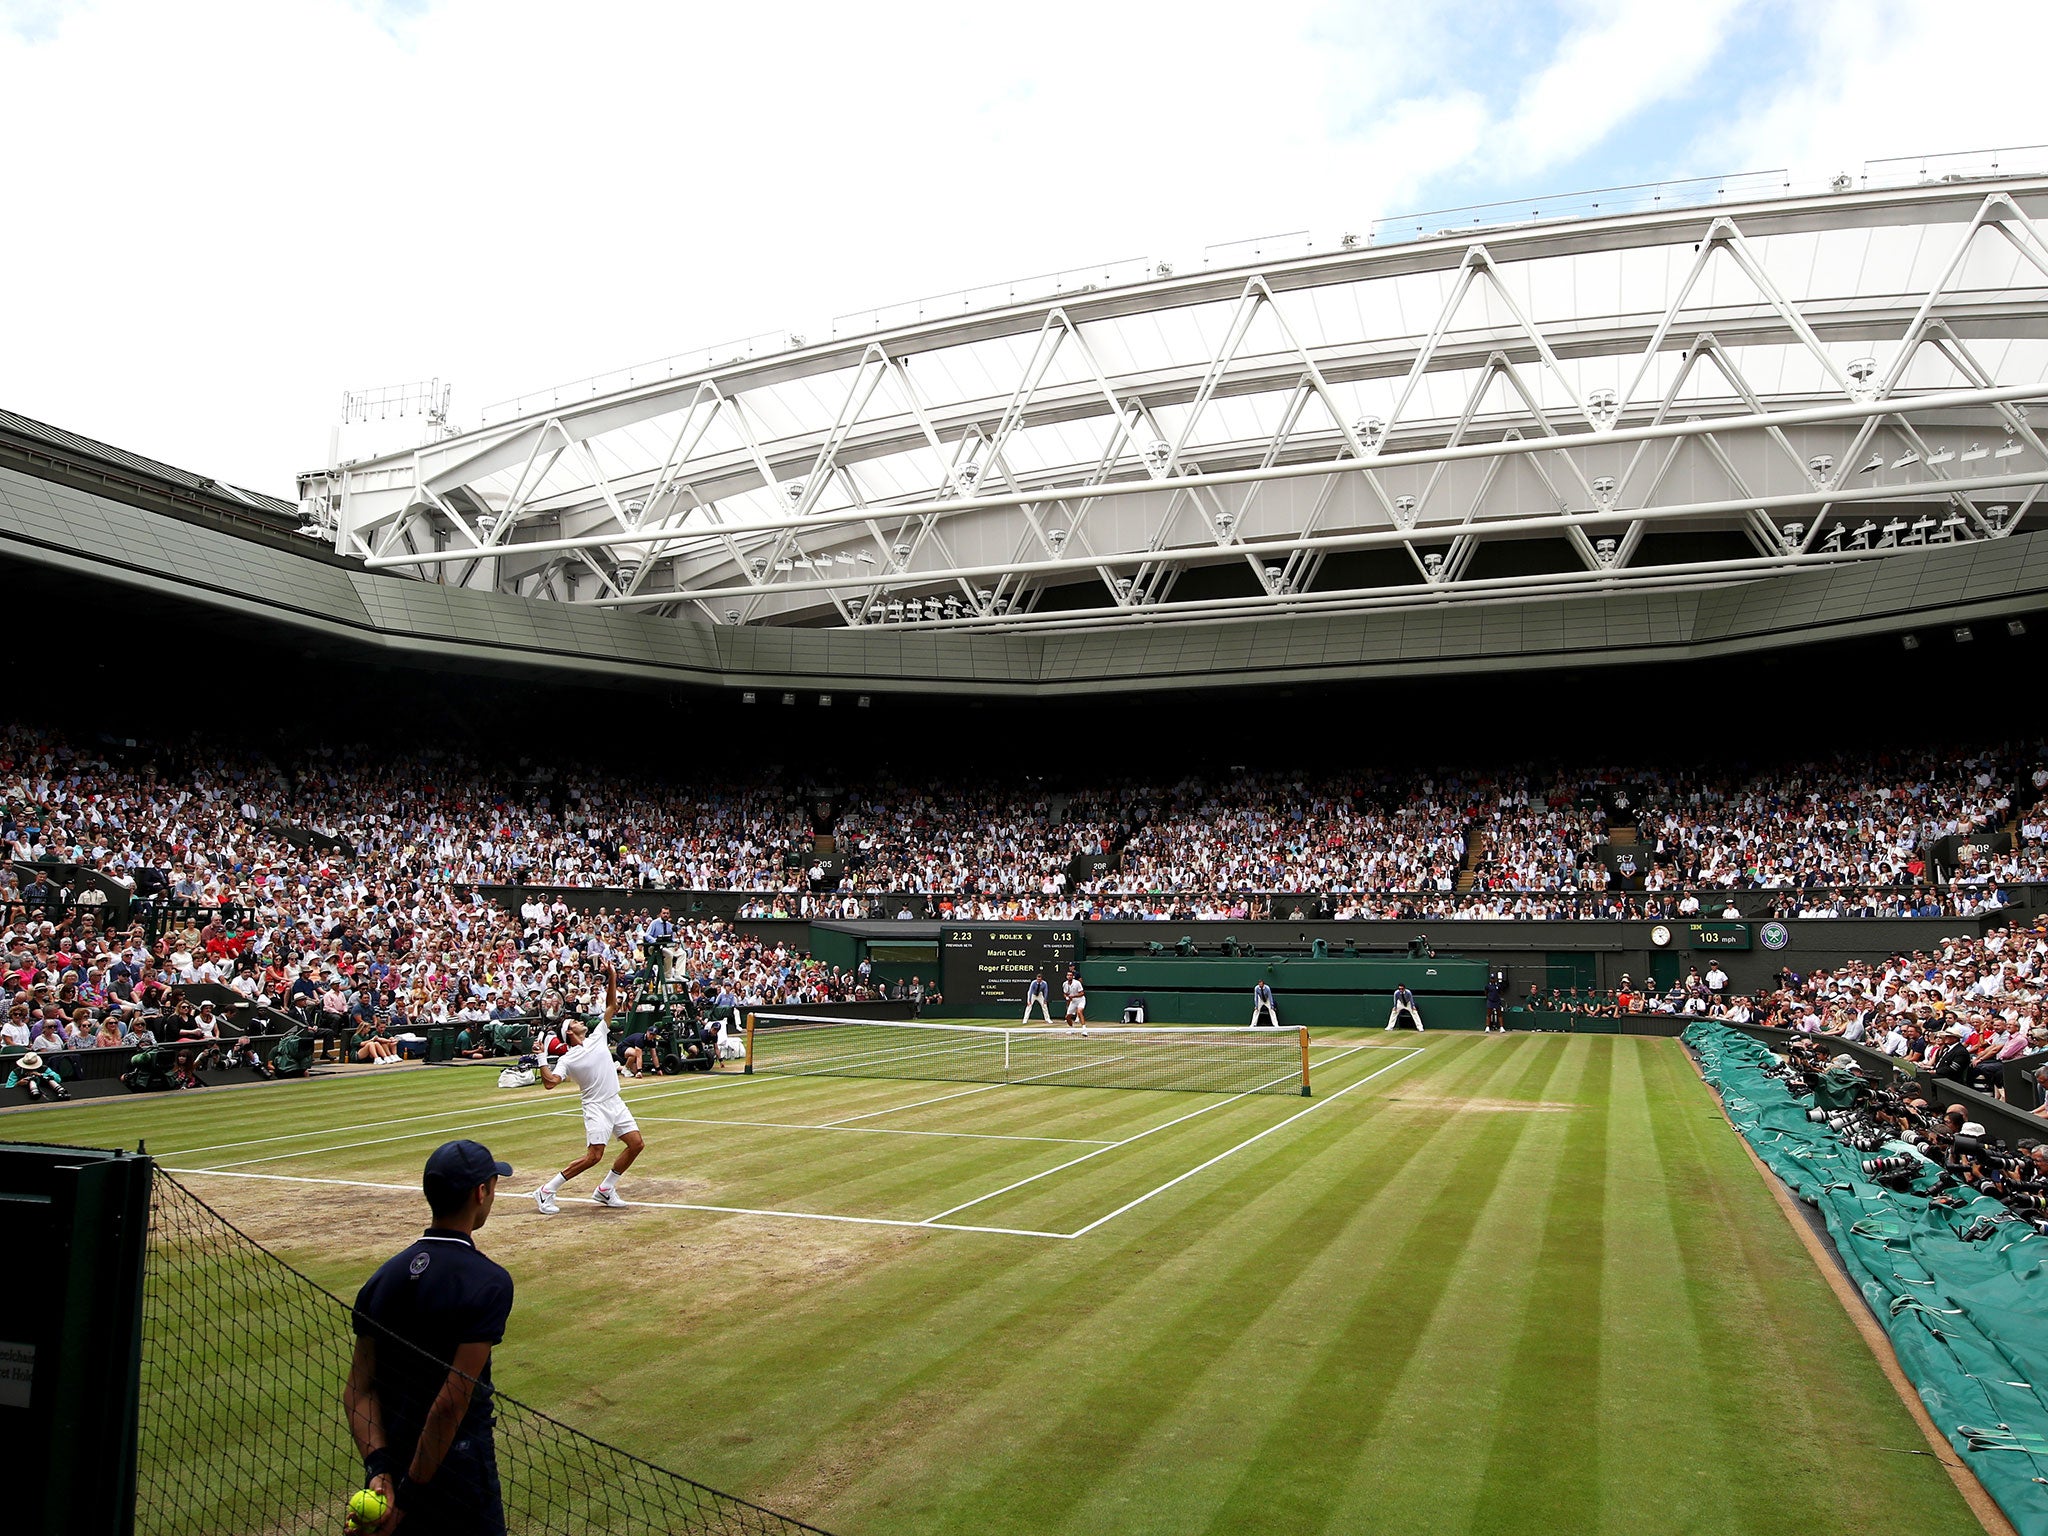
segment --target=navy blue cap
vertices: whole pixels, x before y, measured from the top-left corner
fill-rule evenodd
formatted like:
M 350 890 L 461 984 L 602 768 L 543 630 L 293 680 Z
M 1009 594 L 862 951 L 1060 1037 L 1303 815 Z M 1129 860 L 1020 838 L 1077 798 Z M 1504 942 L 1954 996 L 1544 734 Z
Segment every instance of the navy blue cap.
M 423 1175 L 423 1187 L 430 1195 L 436 1187 L 450 1191 L 470 1189 L 495 1177 L 509 1177 L 513 1171 L 511 1165 L 495 1159 L 487 1148 L 473 1140 L 457 1140 L 444 1143 L 428 1158 Z

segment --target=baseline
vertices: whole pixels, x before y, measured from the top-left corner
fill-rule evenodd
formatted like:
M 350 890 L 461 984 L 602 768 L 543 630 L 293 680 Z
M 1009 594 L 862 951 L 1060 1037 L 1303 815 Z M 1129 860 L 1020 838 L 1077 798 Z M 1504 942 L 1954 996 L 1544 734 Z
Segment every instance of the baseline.
M 634 1207 L 903 1228 L 955 1231 L 1070 1241 L 1076 1234 L 980 1225 L 853 1216 L 827 1213 L 642 1200 L 629 1202 L 628 1210 Z M 212 1177 L 273 1182 L 284 1182 L 376 1190 L 419 1196 L 417 1186 L 333 1178 L 238 1172 L 221 1169 L 185 1169 L 165 1167 L 164 1171 L 180 1177 Z

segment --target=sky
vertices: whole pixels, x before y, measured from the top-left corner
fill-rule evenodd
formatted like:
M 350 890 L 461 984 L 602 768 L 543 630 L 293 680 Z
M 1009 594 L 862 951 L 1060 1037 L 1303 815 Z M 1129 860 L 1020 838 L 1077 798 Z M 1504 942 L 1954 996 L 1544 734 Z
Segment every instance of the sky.
M 2048 5 L 1909 0 L 1584 0 L 1575 3 L 1265 0 L 1260 4 L 1039 0 L 1029 7 L 611 0 L 0 0 L 0 141 L 10 152 L 0 237 L 0 406 L 233 483 L 291 497 L 296 472 L 326 464 L 343 391 L 436 377 L 452 384 L 455 423 L 524 391 L 763 331 L 825 337 L 838 314 L 1014 277 L 1131 257 L 1198 266 L 1206 245 L 1303 229 L 1322 247 L 1387 215 L 1679 177 L 1782 168 L 1811 181 L 1884 157 L 2024 145 L 2047 140 L 2026 70 L 1998 85 L 1998 58 L 2039 59 L 2048 49 Z

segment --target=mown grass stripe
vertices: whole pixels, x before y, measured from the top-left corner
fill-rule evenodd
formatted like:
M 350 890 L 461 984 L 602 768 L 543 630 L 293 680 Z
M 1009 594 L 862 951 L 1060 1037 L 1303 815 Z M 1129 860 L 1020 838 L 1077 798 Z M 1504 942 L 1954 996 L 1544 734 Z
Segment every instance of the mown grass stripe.
M 1603 1493 L 1596 1390 L 1603 1342 L 1601 1320 L 1609 1173 L 1606 1154 L 1615 1046 L 1599 1049 L 1589 1040 L 1574 1039 L 1566 1054 L 1573 1073 L 1567 1091 L 1581 1106 L 1570 1118 L 1545 1214 L 1543 1239 L 1514 1345 L 1471 1525 L 1473 1533 L 1579 1532 L 1595 1526 Z
M 1443 1297 L 1437 1279 L 1457 1265 L 1488 1199 L 1507 1171 L 1497 1145 L 1478 1123 L 1467 1127 L 1448 1115 L 1446 1121 L 1465 1144 L 1374 1277 L 1342 1307 L 1342 1321 L 1320 1345 L 1315 1370 L 1289 1400 L 1270 1409 L 1266 1432 L 1227 1498 L 1203 1528 L 1216 1533 L 1249 1531 L 1318 1532 L 1330 1506 L 1342 1497 L 1360 1450 L 1394 1406 L 1393 1391 L 1423 1337 L 1425 1321 Z M 1557 1068 L 1553 1053 L 1534 1040 L 1516 1053 L 1520 1074 L 1509 1094 L 1515 1098 L 1541 1092 Z

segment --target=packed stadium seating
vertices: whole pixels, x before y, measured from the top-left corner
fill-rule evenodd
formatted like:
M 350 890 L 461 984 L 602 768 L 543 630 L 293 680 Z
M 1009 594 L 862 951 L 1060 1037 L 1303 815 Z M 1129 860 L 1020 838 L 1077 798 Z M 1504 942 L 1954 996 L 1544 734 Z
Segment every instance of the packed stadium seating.
M 1042 784 L 897 780 L 812 792 L 784 784 L 626 780 L 559 762 L 496 767 L 446 753 L 323 749 L 288 758 L 186 741 L 107 749 L 18 724 L 0 738 L 0 833 L 12 864 L 0 872 L 13 1022 L 49 1044 L 115 1037 L 175 988 L 214 983 L 336 1030 L 563 1011 L 589 1001 L 604 959 L 637 965 L 645 911 L 575 911 L 548 891 L 633 888 L 754 892 L 742 915 L 862 915 L 872 893 L 915 893 L 934 916 L 1246 918 L 1307 898 L 1332 917 L 1509 917 L 1967 915 L 2004 901 L 2003 885 L 2042 879 L 2039 749 L 2029 744 L 1725 771 L 1606 767 L 1435 774 L 1238 772 L 1050 791 Z M 817 1003 L 874 996 L 867 979 L 691 917 L 676 925 L 688 972 L 706 1003 Z M 1827 1028 L 1865 987 L 1894 1012 L 1925 988 L 1882 971 L 1814 979 L 1757 1006 Z M 1994 959 L 2010 988 L 1985 1001 L 2007 1025 L 2041 1020 L 2043 968 L 2034 949 L 2016 960 L 1961 945 L 1948 975 L 1975 998 Z M 1963 850 L 1946 870 L 1929 866 L 1936 840 L 2005 828 L 2021 833 L 2004 853 Z M 109 898 L 132 897 L 159 937 L 153 948 L 99 920 Z M 539 890 L 516 903 L 476 889 L 494 884 Z

